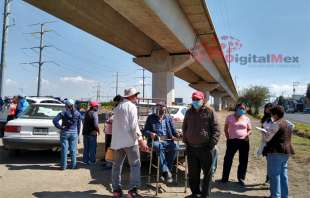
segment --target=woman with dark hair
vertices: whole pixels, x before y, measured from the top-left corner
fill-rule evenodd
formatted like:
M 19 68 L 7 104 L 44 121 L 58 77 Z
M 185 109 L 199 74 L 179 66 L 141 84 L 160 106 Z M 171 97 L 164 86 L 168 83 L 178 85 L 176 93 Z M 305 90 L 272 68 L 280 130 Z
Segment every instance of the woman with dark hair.
M 262 128 L 268 129 L 270 126 L 272 122 L 271 117 L 270 109 L 274 106 L 272 103 L 267 103 L 264 107 L 264 114 L 261 120 Z M 262 152 L 265 146 L 266 146 L 266 142 L 264 140 L 262 136 L 262 138 L 261 145 L 257 152 L 257 156 L 263 155 L 262 154 Z M 267 173 L 265 183 L 268 183 L 269 182 L 269 178 Z
M 271 103 L 267 103 L 264 107 L 264 114 L 261 120 L 262 125 L 263 127 L 264 123 L 271 123 L 271 115 L 270 110 L 274 105 Z
M 230 115 L 226 118 L 225 127 L 224 132 L 225 130 L 225 135 L 227 139 L 227 147 L 224 159 L 223 173 L 221 182 L 225 183 L 228 182 L 231 168 L 233 161 L 234 156 L 237 151 L 239 151 L 239 163 L 237 176 L 240 185 L 245 186 L 245 178 L 247 169 L 249 152 L 249 136 L 251 133 L 251 123 L 250 119 L 246 115 L 246 106 L 242 103 L 238 103 L 235 108 L 235 113 Z
M 105 154 L 107 151 L 111 146 L 112 134 L 112 130 L 113 114 L 111 111 L 108 115 L 108 119 L 106 120 L 104 125 L 105 141 Z M 113 109 L 118 106 L 118 105 L 123 99 L 121 95 L 116 95 L 113 99 Z M 112 164 L 111 162 L 107 162 L 104 157 L 103 162 L 104 171 L 105 170 L 110 169 L 112 168 Z
M 294 150 L 291 143 L 292 127 L 288 121 L 284 119 L 284 109 L 281 105 L 277 105 L 270 110 L 272 118 L 272 123 L 267 131 L 267 133 L 263 133 L 263 137 L 267 144 L 263 153 L 267 155 L 267 166 L 268 174 L 270 181 L 270 190 L 272 198 L 288 198 L 288 160 L 290 155 L 294 154 Z

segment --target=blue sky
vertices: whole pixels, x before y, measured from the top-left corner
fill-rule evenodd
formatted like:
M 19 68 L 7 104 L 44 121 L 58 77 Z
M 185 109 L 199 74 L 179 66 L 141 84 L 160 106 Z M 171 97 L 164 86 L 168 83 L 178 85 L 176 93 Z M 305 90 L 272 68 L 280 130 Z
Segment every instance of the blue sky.
M 11 8 L 12 12 L 11 21 L 14 17 L 16 25 L 9 29 L 7 60 L 5 95 L 12 95 L 22 92 L 27 95 L 36 95 L 36 84 L 37 68 L 30 65 L 23 65 L 19 63 L 38 61 L 38 53 L 27 48 L 39 45 L 39 39 L 35 36 L 26 33 L 39 31 L 39 26 L 28 26 L 32 24 L 47 21 L 58 21 L 47 25 L 48 29 L 55 30 L 46 34 L 45 44 L 55 47 L 45 48 L 43 56 L 45 61 L 55 61 L 57 65 L 49 63 L 43 66 L 43 85 L 42 94 L 47 95 L 58 95 L 77 98 L 86 97 L 92 97 L 96 95 L 95 87 L 99 82 L 102 88 L 101 92 L 105 97 L 113 96 L 115 92 L 115 73 L 119 71 L 120 87 L 119 93 L 122 93 L 123 87 L 134 86 L 141 90 L 139 79 L 141 75 L 140 67 L 132 62 L 132 56 L 115 47 L 88 34 L 20 0 L 13 0 Z M 238 52 L 239 56 L 251 54 L 264 55 L 271 53 L 299 57 L 299 64 L 289 65 L 254 64 L 243 65 L 232 63 L 231 68 L 232 77 L 237 80 L 237 88 L 242 89 L 251 85 L 261 85 L 268 86 L 274 95 L 284 94 L 288 95 L 292 94 L 292 85 L 294 80 L 300 82 L 296 94 L 304 94 L 306 85 L 310 81 L 309 77 L 310 69 L 310 58 L 308 54 L 310 50 L 310 1 L 306 0 L 293 1 L 287 0 L 272 0 L 268 1 L 254 0 L 207 0 L 209 9 L 219 37 L 226 35 L 230 35 L 240 40 L 243 46 Z M 176 97 L 184 97 L 187 102 L 189 100 L 192 89 L 188 88 L 187 83 L 175 78 Z M 152 87 L 148 86 L 146 95 L 150 97 Z M 151 79 L 147 78 L 147 84 L 151 84 Z M 147 76 L 151 77 L 151 73 L 147 72 Z

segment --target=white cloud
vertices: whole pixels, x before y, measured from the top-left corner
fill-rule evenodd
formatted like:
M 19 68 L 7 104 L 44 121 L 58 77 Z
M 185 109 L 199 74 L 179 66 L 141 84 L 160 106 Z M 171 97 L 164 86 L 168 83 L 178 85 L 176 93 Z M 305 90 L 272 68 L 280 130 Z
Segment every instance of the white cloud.
M 45 79 L 42 79 L 42 84 L 45 85 L 49 85 L 50 84 L 49 80 Z
M 275 96 L 279 96 L 282 95 L 287 96 L 291 96 L 293 93 L 293 85 L 291 84 L 271 84 L 269 87 L 270 93 Z M 299 85 L 295 87 L 296 91 L 295 93 L 299 95 L 304 95 L 306 92 L 307 86 L 305 85 Z
M 17 85 L 17 82 L 9 78 L 5 80 L 5 84 L 8 85 Z
M 87 84 L 97 83 L 96 82 L 95 80 L 87 79 L 81 76 L 69 76 L 67 77 L 62 77 L 60 80 L 63 82 L 80 83 Z

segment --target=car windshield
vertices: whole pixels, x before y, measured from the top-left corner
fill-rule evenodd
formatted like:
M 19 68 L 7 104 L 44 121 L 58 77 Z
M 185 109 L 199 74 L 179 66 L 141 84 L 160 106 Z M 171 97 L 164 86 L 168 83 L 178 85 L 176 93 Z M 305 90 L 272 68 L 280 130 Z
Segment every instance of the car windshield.
M 64 110 L 64 106 L 60 106 L 44 105 L 31 105 L 23 114 L 21 117 L 21 118 L 30 119 L 52 119 L 60 112 Z
M 176 114 L 177 113 L 179 109 L 174 107 L 168 107 L 169 114 Z

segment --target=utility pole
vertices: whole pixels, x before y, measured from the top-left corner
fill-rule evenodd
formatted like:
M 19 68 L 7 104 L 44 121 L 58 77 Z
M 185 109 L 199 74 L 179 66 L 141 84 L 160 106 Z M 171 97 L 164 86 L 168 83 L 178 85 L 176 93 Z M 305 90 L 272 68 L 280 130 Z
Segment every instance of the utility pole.
M 4 76 L 4 70 L 6 61 L 5 60 L 7 41 L 7 31 L 10 26 L 9 24 L 8 26 L 9 21 L 10 9 L 10 4 L 11 0 L 4 0 L 4 4 L 3 21 L 2 36 L 1 51 L 1 55 L 0 72 L 0 95 L 2 98 L 3 94 Z
M 293 81 L 293 94 L 292 98 L 294 96 L 296 92 L 296 88 L 294 87 L 297 87 L 300 83 L 301 82 Z
M 36 25 L 40 25 L 40 31 L 38 32 L 34 32 L 28 33 L 33 35 L 35 34 L 39 34 L 40 36 L 40 43 L 39 47 L 34 47 L 28 48 L 33 50 L 35 49 L 39 49 L 39 58 L 37 62 L 25 63 L 22 64 L 29 64 L 33 65 L 34 64 L 38 64 L 38 69 L 37 86 L 37 96 L 39 96 L 41 95 L 41 91 L 42 73 L 42 66 L 47 62 L 42 60 L 43 50 L 48 47 L 53 47 L 50 45 L 44 45 L 44 37 L 45 33 L 51 32 L 51 30 L 46 30 L 44 29 L 45 25 L 50 23 L 54 23 L 56 21 L 48 21 L 50 22 L 45 22 L 37 24 L 34 24 L 30 26 Z
M 40 24 L 40 39 L 39 56 L 39 60 L 38 64 L 39 64 L 38 74 L 37 91 L 37 96 L 40 96 L 41 90 L 41 72 L 43 63 L 42 60 L 42 52 L 44 48 L 43 47 L 43 43 L 44 29 L 43 31 L 44 24 Z
M 147 78 L 149 78 L 145 76 L 145 69 L 144 68 L 140 69 L 137 69 L 142 71 L 142 76 L 137 78 L 142 79 L 142 96 L 144 99 L 146 94 L 145 93 L 145 87 L 150 84 L 146 84 L 145 78 L 146 79 Z
M 116 72 L 116 81 L 115 90 L 115 94 L 118 95 L 119 79 L 118 81 L 119 74 L 120 73 Z
M 100 90 L 101 92 L 101 86 L 99 82 L 97 86 L 96 85 L 97 90 L 96 91 L 97 95 L 96 96 L 96 100 L 99 102 L 101 99 L 101 95 Z

